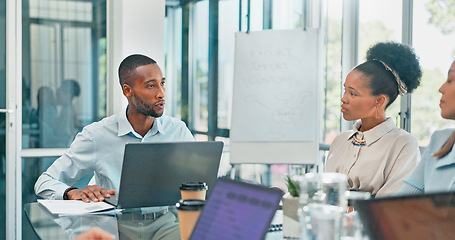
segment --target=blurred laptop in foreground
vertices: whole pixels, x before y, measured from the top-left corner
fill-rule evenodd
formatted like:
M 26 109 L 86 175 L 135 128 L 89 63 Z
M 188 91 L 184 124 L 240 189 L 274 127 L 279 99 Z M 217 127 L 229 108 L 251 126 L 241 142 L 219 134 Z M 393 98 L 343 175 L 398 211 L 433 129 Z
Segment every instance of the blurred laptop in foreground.
M 384 240 L 395 239 L 455 239 L 455 192 L 445 192 L 443 193 L 437 193 L 400 197 L 396 197 L 378 198 L 370 200 L 359 200 L 354 203 L 356 209 L 359 213 L 365 228 L 371 240 L 380 239 Z

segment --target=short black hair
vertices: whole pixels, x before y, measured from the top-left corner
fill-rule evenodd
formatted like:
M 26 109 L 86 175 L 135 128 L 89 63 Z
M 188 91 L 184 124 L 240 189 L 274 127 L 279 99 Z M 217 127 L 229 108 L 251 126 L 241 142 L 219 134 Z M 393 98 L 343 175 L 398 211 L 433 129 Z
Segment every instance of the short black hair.
M 70 98 L 79 96 L 80 94 L 80 87 L 79 83 L 75 80 L 71 79 L 67 79 L 67 80 L 62 81 L 60 88 L 61 92 L 62 91 L 70 97 Z
M 415 89 L 420 85 L 420 80 L 422 76 L 422 72 L 418 56 L 415 54 L 414 49 L 409 46 L 400 43 L 390 42 L 385 42 L 381 43 L 378 43 L 369 48 L 367 52 L 366 59 L 367 61 L 355 67 L 354 69 L 361 72 L 370 79 L 368 86 L 372 91 L 372 95 L 376 96 L 382 94 L 384 94 L 388 96 L 390 100 L 386 107 L 390 106 L 395 100 L 399 94 L 398 84 L 393 74 L 385 68 L 385 67 L 380 61 L 385 63 L 397 73 L 399 77 L 407 86 L 407 92 L 411 93 Z
M 134 54 L 125 58 L 121 63 L 118 70 L 119 77 L 119 81 L 121 86 L 126 83 L 133 84 L 129 82 L 131 75 L 138 67 L 151 64 L 155 64 L 157 62 L 156 61 L 149 57 L 141 54 Z

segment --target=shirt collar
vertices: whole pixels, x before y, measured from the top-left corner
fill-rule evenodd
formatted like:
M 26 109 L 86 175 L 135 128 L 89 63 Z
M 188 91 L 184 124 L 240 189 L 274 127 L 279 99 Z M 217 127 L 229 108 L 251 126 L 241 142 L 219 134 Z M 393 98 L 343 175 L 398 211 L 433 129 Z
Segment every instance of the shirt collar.
M 455 151 L 453 150 L 450 151 L 450 152 L 443 157 L 437 160 L 436 167 L 437 168 L 439 168 L 455 164 Z
M 371 129 L 367 131 L 363 132 L 366 143 L 364 143 L 368 146 L 372 144 L 389 132 L 394 128 L 395 128 L 395 125 L 391 118 L 387 118 L 385 121 Z M 346 140 L 349 141 L 358 131 L 359 133 L 359 129 L 361 126 L 361 119 L 354 124 L 353 129 L 348 136 Z
M 119 128 L 118 129 L 118 136 L 123 136 L 132 133 L 136 135 L 134 130 L 130 122 L 128 121 L 127 116 L 127 111 L 128 107 L 125 108 L 125 109 L 118 114 L 118 124 Z M 161 122 L 161 118 L 160 117 L 154 119 L 154 123 L 151 129 L 147 132 L 146 136 L 150 135 L 151 136 L 152 136 L 158 133 L 158 132 L 164 135 L 165 133 Z
M 436 160 L 436 168 L 439 168 L 454 164 L 455 164 L 455 150 L 453 147 L 452 150 L 444 156 L 441 158 Z M 448 134 L 446 139 L 443 140 L 445 141 L 441 141 L 444 143 L 443 146 L 450 136 L 450 134 Z M 440 150 L 438 149 L 437 149 L 436 152 Z M 433 152 L 432 154 L 434 154 Z
M 126 113 L 128 108 L 127 106 L 124 110 L 119 113 L 118 114 L 118 136 L 122 136 L 126 135 L 131 132 L 131 133 L 135 131 L 134 130 L 127 118 L 127 117 Z
M 158 133 L 158 132 L 164 135 L 165 135 L 165 132 L 162 125 L 161 121 L 161 117 L 156 118 L 155 116 L 153 125 L 152 127 L 148 132 L 146 135 L 147 136 L 152 136 Z

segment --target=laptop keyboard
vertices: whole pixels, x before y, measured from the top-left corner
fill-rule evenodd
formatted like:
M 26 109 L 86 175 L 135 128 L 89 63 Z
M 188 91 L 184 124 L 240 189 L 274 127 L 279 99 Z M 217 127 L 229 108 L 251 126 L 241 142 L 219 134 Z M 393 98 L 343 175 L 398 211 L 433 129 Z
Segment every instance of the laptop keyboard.
M 282 224 L 271 224 L 268 229 L 268 232 L 281 231 L 282 231 Z

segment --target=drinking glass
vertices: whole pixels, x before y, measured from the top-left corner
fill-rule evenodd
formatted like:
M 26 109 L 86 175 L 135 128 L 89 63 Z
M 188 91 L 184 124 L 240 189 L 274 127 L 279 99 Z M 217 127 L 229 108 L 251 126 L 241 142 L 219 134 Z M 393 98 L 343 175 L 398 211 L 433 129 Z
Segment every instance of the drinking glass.
M 302 207 L 300 215 L 301 235 L 301 239 L 310 239 L 327 240 L 340 239 L 342 229 L 343 217 L 347 207 L 346 193 L 347 189 L 347 178 L 345 174 L 337 173 L 307 173 L 301 179 L 300 184 L 300 203 Z
M 369 192 L 357 191 L 347 191 L 346 194 L 347 203 L 348 203 L 347 211 L 343 220 L 343 229 L 341 239 L 346 240 L 358 240 L 366 238 L 366 234 L 363 227 L 360 217 L 358 213 L 354 208 L 354 203 L 359 200 L 367 200 L 371 198 L 371 194 Z

